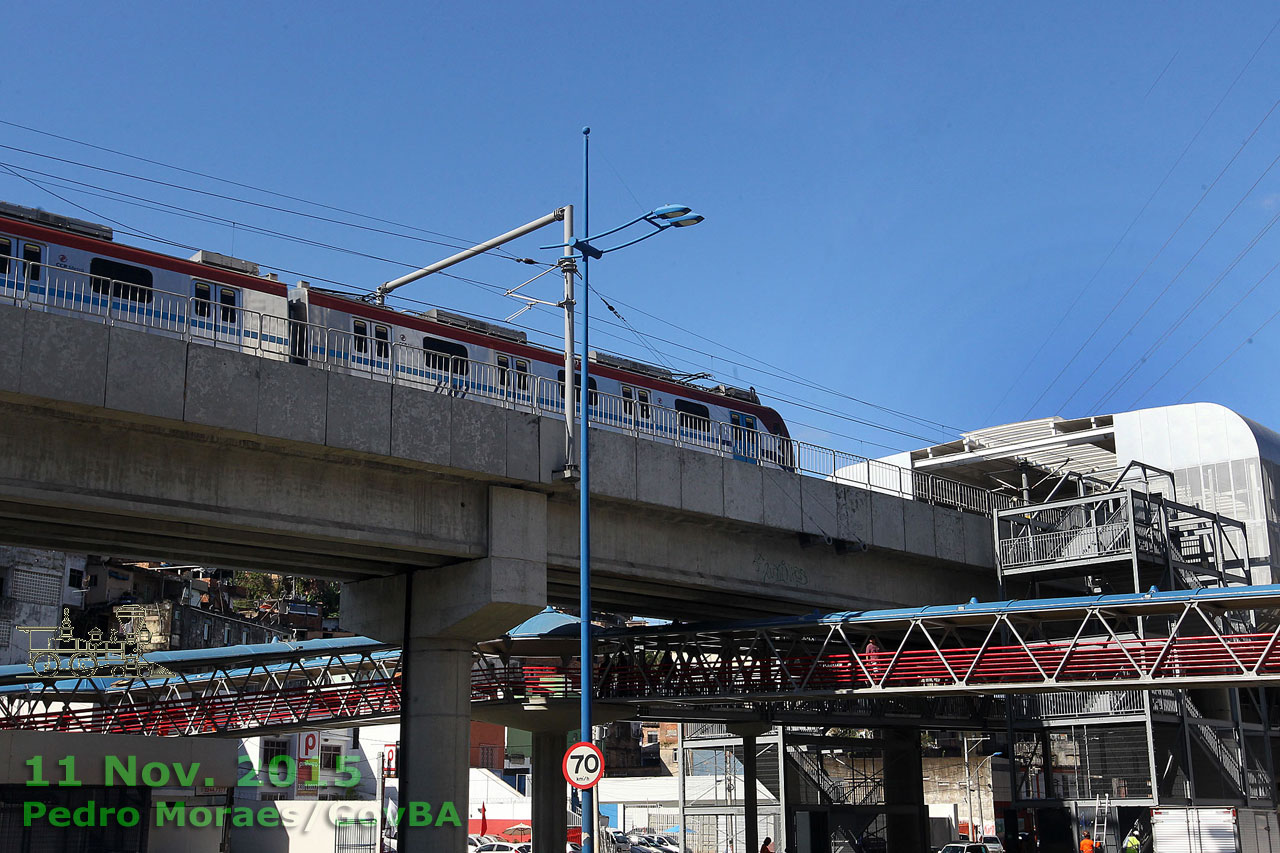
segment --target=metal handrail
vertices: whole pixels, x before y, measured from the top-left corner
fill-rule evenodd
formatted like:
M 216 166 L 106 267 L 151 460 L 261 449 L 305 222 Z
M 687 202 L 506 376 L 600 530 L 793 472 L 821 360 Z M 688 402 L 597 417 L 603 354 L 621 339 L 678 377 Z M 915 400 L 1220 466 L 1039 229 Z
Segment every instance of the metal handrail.
M 1127 524 L 1120 523 L 1083 527 L 1000 540 L 999 551 L 1001 566 L 1014 567 L 1090 557 L 1109 556 L 1128 553 L 1130 549 L 1129 529 Z
M 347 371 L 373 379 L 426 389 L 550 417 L 564 417 L 563 382 L 482 361 L 447 356 L 405 342 L 385 340 L 177 294 L 11 257 L 0 279 L 0 299 L 31 310 L 53 311 L 96 318 L 107 324 L 135 326 L 196 343 L 228 347 L 279 360 L 302 360 L 325 369 Z M 622 432 L 878 492 L 988 516 L 1019 503 L 1010 496 L 867 457 L 684 413 L 675 409 L 594 390 L 589 392 L 589 421 L 595 427 Z M 31 282 L 28 271 L 35 266 L 42 270 L 38 282 Z

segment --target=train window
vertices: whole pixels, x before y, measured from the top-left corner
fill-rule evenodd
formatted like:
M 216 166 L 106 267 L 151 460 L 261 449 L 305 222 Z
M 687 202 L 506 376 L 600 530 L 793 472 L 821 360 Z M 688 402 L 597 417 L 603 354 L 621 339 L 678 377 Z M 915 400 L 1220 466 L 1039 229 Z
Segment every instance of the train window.
M 39 281 L 41 277 L 43 250 L 43 246 L 31 243 L 24 243 L 22 253 L 24 274 L 29 281 Z
M 92 258 L 90 265 L 91 286 L 94 292 L 104 294 L 110 292 L 113 297 L 138 302 L 148 303 L 152 301 L 152 273 L 150 269 L 103 258 Z
M 469 374 L 468 350 L 466 346 L 455 342 L 424 336 L 422 345 L 425 352 L 426 365 L 429 369 L 443 372 L 450 371 L 456 374 L 465 376 Z
M 358 353 L 368 353 L 368 324 L 365 320 L 353 319 L 354 345 L 354 351 Z
M 0 275 L 7 275 L 10 267 L 10 258 L 12 254 L 12 241 L 8 238 L 0 238 Z
M 597 405 L 597 385 L 595 377 L 589 377 L 588 385 L 590 394 L 590 405 Z M 574 384 L 580 396 L 581 390 L 581 373 L 575 370 L 574 379 Z M 563 391 L 565 375 L 565 371 L 563 369 L 557 372 L 557 380 L 560 384 L 561 388 L 561 395 L 563 396 Z
M 208 318 L 211 312 L 210 302 L 212 298 L 211 285 L 207 283 L 196 281 L 193 285 L 193 295 L 196 301 L 193 308 L 194 313 L 198 316 Z
M 676 399 L 674 406 L 679 414 L 679 427 L 706 432 L 710 430 L 710 415 L 709 410 L 706 406 L 684 400 Z
M 238 313 L 236 309 L 239 293 L 237 289 L 228 287 L 219 287 L 220 320 L 224 323 L 237 323 Z
M 390 354 L 389 333 L 389 329 L 386 325 L 376 324 L 374 327 L 375 351 L 375 357 L 382 359 L 388 359 Z

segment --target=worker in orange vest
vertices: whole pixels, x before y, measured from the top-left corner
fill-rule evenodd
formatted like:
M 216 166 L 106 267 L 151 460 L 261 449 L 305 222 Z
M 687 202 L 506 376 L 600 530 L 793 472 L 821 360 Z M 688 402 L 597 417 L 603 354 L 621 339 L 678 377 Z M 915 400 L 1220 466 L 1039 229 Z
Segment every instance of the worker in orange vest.
M 1089 832 L 1087 830 L 1082 833 L 1082 839 L 1079 846 L 1080 853 L 1094 853 L 1095 847 L 1095 843 L 1092 839 Z

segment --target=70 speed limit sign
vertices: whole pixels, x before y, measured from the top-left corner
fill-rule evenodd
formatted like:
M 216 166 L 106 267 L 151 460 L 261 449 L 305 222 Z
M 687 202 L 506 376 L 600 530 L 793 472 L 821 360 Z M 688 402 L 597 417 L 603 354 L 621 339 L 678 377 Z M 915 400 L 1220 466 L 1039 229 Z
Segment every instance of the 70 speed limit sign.
M 597 747 L 587 742 L 579 742 L 570 747 L 565 753 L 562 765 L 564 777 L 573 786 L 580 789 L 588 789 L 594 787 L 603 775 L 604 767 L 603 755 Z

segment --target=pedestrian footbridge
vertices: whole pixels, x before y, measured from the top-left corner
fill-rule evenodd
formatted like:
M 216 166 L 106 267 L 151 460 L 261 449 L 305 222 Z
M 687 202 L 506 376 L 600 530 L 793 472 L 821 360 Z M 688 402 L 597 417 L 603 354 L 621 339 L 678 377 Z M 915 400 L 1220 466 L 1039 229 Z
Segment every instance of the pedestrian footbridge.
M 785 704 L 793 712 L 805 705 L 819 711 L 841 700 L 890 700 L 994 696 L 1023 693 L 1265 685 L 1280 682 L 1280 585 L 1002 602 L 829 614 L 746 622 L 603 630 L 596 635 L 595 694 L 604 714 L 619 719 L 639 713 L 671 719 L 712 719 L 727 706 Z M 173 672 L 168 678 L 71 678 L 36 675 L 25 665 L 0 669 L 0 728 L 173 736 L 242 734 L 394 720 L 400 713 L 401 650 L 362 637 L 150 654 L 146 659 Z M 471 690 L 473 716 L 504 708 L 515 714 L 542 712 L 558 702 L 576 711 L 578 678 L 576 633 L 562 627 L 545 635 L 482 643 L 472 659 Z M 950 719 L 972 719 L 976 709 L 971 705 Z

